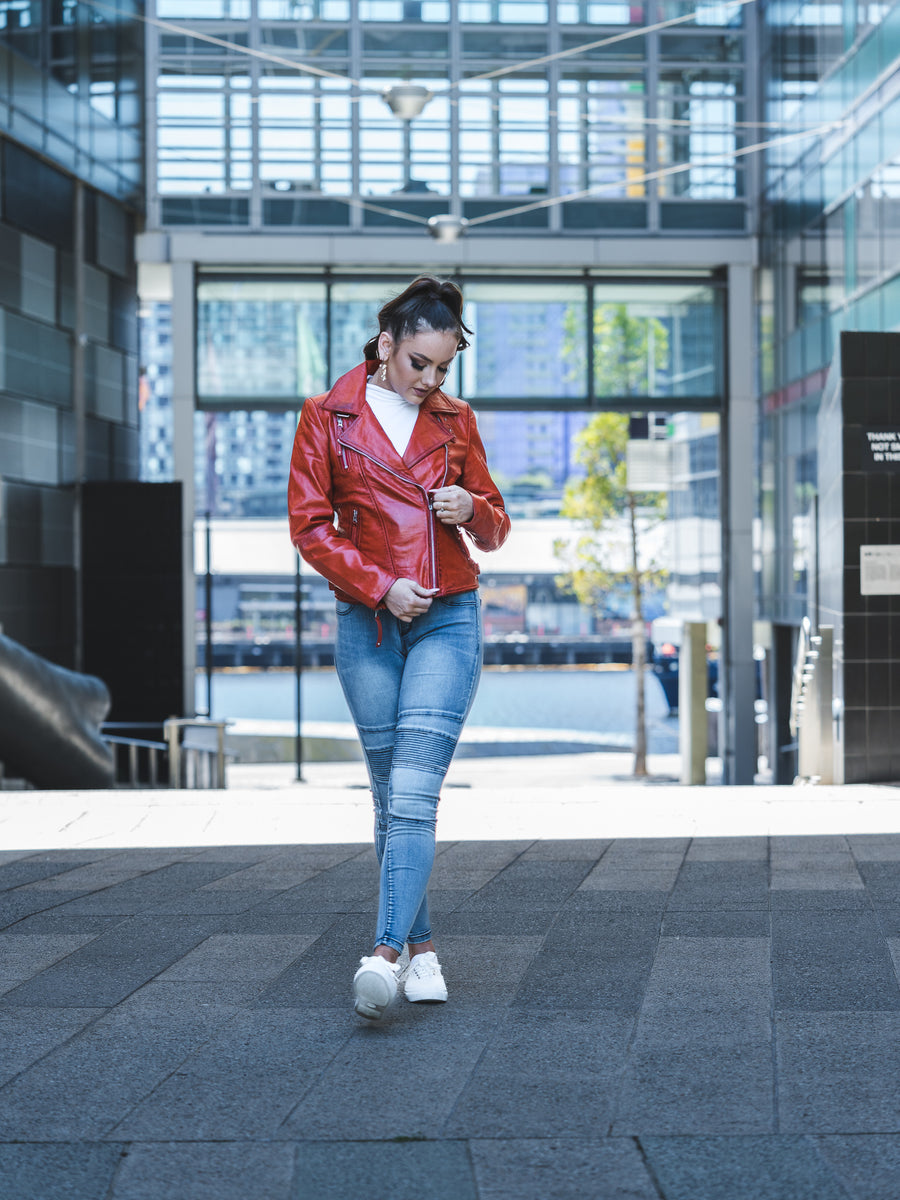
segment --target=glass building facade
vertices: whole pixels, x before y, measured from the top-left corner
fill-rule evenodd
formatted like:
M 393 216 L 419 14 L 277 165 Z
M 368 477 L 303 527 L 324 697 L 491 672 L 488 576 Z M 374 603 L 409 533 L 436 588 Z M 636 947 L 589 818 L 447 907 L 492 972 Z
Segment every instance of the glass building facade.
M 822 129 L 822 133 L 768 153 L 761 208 L 759 298 L 760 379 L 760 603 L 763 616 L 796 626 L 807 612 L 815 549 L 815 501 L 817 493 L 817 415 L 826 378 L 841 331 L 900 329 L 900 5 L 767 4 L 764 9 L 765 116 L 776 127 Z
M 96 8 L 70 1 L 0 0 L 0 625 L 4 633 L 58 663 L 77 667 L 80 659 L 79 597 L 81 585 L 78 485 L 91 481 L 136 479 L 139 470 L 135 235 L 143 204 L 143 29 L 136 4 L 115 0 Z
M 286 0 L 157 0 L 150 63 L 154 77 L 150 167 L 151 224 L 286 228 L 408 228 L 446 210 L 499 228 L 557 232 L 589 229 L 747 231 L 751 173 L 741 152 L 752 138 L 753 75 L 746 70 L 744 8 L 739 4 L 706 5 L 687 21 L 695 6 L 680 0 L 649 0 L 642 4 L 593 3 L 293 2 Z M 383 92 L 400 82 L 426 88 L 431 97 L 419 116 L 399 121 L 384 103 Z M 507 213 L 511 197 L 532 202 L 525 212 Z M 566 204 L 534 202 L 567 196 Z
M 754 692 L 753 622 L 762 645 L 807 616 L 815 593 L 819 405 L 841 331 L 900 329 L 900 4 L 645 1 L 641 3 L 403 0 L 151 0 L 146 5 L 0 2 L 0 220 L 15 270 L 3 277 L 2 316 L 5 392 L 0 471 L 6 491 L 2 569 L 68 569 L 73 480 L 134 474 L 140 433 L 144 476 L 182 481 L 189 511 L 228 505 L 256 513 L 275 496 L 278 470 L 298 405 L 357 359 L 381 300 L 422 269 L 460 280 L 476 336 L 451 385 L 474 404 L 510 475 L 545 471 L 555 480 L 571 469 L 563 443 L 593 409 L 673 412 L 672 434 L 686 443 L 691 487 L 671 496 L 679 521 L 720 520 L 725 721 L 753 722 L 743 694 Z M 716 568 L 706 531 L 685 552 L 685 591 L 709 588 Z M 144 329 L 138 378 L 133 231 L 139 268 Z M 785 655 L 765 668 L 783 678 Z

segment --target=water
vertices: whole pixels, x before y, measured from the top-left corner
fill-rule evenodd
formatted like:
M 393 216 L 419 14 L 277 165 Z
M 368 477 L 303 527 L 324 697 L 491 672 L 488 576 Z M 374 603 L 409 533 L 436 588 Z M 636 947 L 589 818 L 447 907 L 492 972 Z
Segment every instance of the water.
M 561 670 L 537 668 L 512 670 L 490 669 L 484 671 L 468 722 L 470 726 L 564 730 L 620 735 L 627 745 L 634 731 L 635 683 L 631 670 Z M 213 682 L 213 718 L 295 721 L 295 679 L 293 673 L 272 671 L 255 673 L 216 673 Z M 302 680 L 303 720 L 348 722 L 352 721 L 334 670 L 305 671 Z M 648 675 L 645 689 L 649 749 L 656 754 L 677 752 L 678 721 L 668 716 L 668 708 L 657 678 Z M 204 676 L 197 676 L 197 703 L 199 711 L 206 708 L 206 684 Z

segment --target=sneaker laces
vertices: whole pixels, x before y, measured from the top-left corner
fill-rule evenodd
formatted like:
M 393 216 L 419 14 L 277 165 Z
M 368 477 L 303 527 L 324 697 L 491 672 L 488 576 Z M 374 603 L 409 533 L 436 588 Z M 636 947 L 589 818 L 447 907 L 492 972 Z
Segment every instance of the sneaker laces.
M 414 975 L 420 979 L 436 975 L 441 973 L 441 968 L 435 952 L 431 951 L 411 956 L 409 966 L 407 970 L 407 975 Z

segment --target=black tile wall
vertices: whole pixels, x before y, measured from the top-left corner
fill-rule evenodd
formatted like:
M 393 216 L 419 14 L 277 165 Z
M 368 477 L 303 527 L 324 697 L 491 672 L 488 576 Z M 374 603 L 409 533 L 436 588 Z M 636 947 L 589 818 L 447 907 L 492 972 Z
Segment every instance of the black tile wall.
M 76 183 L 69 175 L 0 136 L 0 472 L 0 629 L 32 650 L 65 665 L 75 665 L 74 492 L 79 419 L 84 421 L 87 480 L 132 480 L 138 478 L 137 411 L 136 274 L 133 251 L 133 218 L 123 204 L 85 188 L 85 256 L 81 266 L 76 262 L 73 214 Z M 88 339 L 84 359 L 87 418 L 76 417 L 72 407 L 75 382 L 76 278 L 79 268 L 84 272 L 85 300 L 82 328 Z
M 866 545 L 900 545 L 900 470 L 874 465 L 866 448 L 865 431 L 879 428 L 900 429 L 900 333 L 842 333 L 839 352 L 819 413 L 819 624 L 833 626 L 835 654 L 834 692 L 844 714 L 837 726 L 835 777 L 839 783 L 900 781 L 900 597 L 885 595 L 862 597 L 860 589 L 860 547 Z

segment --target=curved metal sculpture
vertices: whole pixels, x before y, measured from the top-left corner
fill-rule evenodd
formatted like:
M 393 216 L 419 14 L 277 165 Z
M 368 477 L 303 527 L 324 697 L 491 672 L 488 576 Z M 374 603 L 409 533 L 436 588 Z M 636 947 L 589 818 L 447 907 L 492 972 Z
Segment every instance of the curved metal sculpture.
M 98 678 L 73 672 L 50 662 L 0 634 L 0 761 L 8 775 L 22 777 L 40 789 L 107 788 L 114 784 L 114 763 L 111 748 L 100 738 L 99 727 L 110 709 L 110 695 L 104 683 Z

